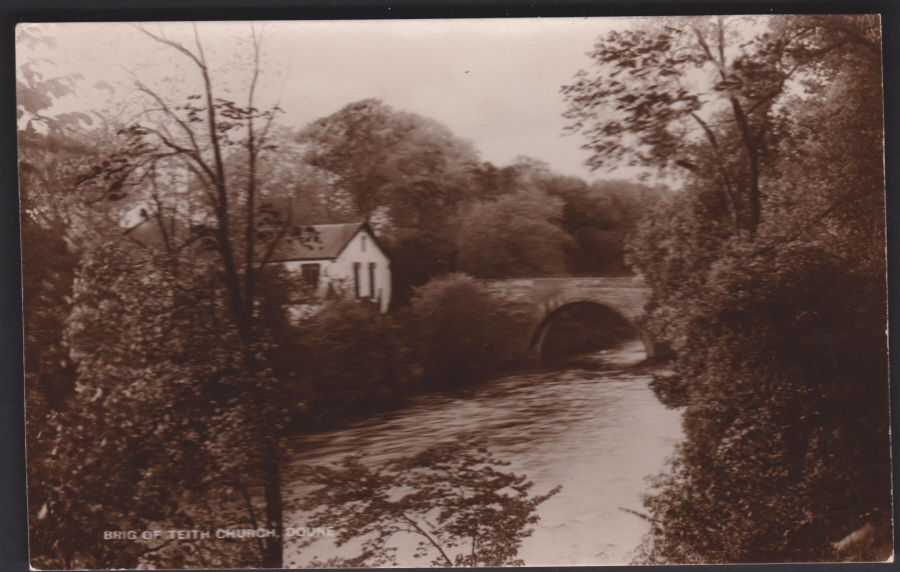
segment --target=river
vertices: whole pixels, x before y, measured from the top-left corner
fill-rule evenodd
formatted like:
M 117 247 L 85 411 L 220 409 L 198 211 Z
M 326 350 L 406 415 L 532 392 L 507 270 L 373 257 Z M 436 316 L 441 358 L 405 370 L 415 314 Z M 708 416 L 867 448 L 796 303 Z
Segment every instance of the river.
M 505 376 L 465 391 L 415 397 L 398 410 L 366 418 L 340 430 L 297 437 L 287 443 L 292 466 L 330 464 L 351 453 L 362 452 L 372 462 L 412 454 L 438 442 L 453 440 L 462 433 L 474 433 L 486 439 L 492 454 L 511 463 L 509 470 L 526 475 L 535 483 L 532 494 L 543 494 L 560 484 L 563 490 L 538 507 L 539 521 L 532 536 L 525 540 L 518 555 L 529 566 L 603 565 L 626 564 L 649 527 L 645 521 L 623 509 L 642 511 L 641 495 L 649 489 L 645 477 L 658 473 L 682 436 L 679 412 L 666 409 L 647 386 L 654 370 L 645 368 L 628 369 L 645 357 L 640 342 L 630 342 L 615 349 L 577 358 L 550 370 Z M 285 552 L 285 566 L 304 566 L 314 555 L 323 561 L 334 556 L 356 556 L 349 545 L 337 549 L 326 536 L 301 551 Z M 429 560 L 414 560 L 401 539 L 397 564 L 410 567 L 426 565 Z M 305 515 L 295 514 L 287 519 L 287 526 L 303 526 Z M 295 482 L 288 492 L 302 494 L 304 484 Z

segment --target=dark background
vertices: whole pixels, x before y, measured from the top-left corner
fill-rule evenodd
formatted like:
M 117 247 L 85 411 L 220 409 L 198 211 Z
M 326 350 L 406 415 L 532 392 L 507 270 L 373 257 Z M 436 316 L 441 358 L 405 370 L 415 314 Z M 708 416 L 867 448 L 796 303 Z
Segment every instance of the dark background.
M 570 0 L 493 0 L 304 0 L 0 0 L 0 572 L 29 570 L 27 556 L 27 516 L 25 498 L 24 399 L 22 354 L 21 287 L 17 178 L 15 101 L 14 26 L 23 22 L 175 20 L 362 19 L 624 16 L 654 15 L 808 13 L 882 13 L 886 125 L 885 132 L 890 306 L 900 306 L 900 244 L 898 238 L 900 195 L 898 184 L 900 93 L 900 3 L 888 0 L 815 1 L 807 0 L 756 1 Z M 897 375 L 892 375 L 892 406 L 893 428 L 898 426 L 900 403 Z M 764 567 L 778 572 L 825 569 L 828 565 L 782 565 Z M 841 564 L 840 570 L 874 569 L 895 569 L 895 565 Z M 900 322 L 895 315 L 890 324 L 890 337 L 900 337 Z M 900 370 L 900 359 L 895 350 L 891 360 L 891 371 Z M 728 571 L 759 570 L 759 566 L 728 566 Z M 893 456 L 896 470 L 898 453 L 897 435 L 894 431 Z M 703 570 L 718 571 L 726 566 L 709 566 Z

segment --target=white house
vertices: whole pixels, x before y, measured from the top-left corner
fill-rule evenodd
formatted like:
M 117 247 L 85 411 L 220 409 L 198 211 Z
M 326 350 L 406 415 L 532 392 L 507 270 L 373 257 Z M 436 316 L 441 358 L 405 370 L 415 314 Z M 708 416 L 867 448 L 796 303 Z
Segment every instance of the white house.
M 330 295 L 348 295 L 376 302 L 383 313 L 387 311 L 391 296 L 391 278 L 390 261 L 367 223 L 315 225 L 311 227 L 312 240 L 286 243 L 279 247 L 270 262 L 281 263 L 288 271 L 314 290 L 318 298 L 323 299 Z

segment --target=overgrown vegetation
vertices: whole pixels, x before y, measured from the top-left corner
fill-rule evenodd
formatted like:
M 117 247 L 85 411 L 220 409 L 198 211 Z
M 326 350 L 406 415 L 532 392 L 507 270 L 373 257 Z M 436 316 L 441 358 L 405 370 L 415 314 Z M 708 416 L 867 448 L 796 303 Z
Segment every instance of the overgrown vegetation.
M 426 379 L 441 385 L 459 385 L 481 380 L 512 364 L 521 357 L 522 350 L 526 345 L 524 338 L 528 333 L 529 316 L 518 303 L 505 300 L 489 291 L 483 284 L 465 275 L 454 274 L 435 280 L 417 290 L 411 305 L 418 351 Z
M 666 405 L 683 408 L 686 438 L 646 501 L 651 529 L 637 555 L 640 563 L 801 562 L 852 558 L 881 561 L 891 555 L 891 485 L 886 342 L 886 307 L 881 68 L 879 22 L 872 16 L 800 16 L 755 19 L 707 18 L 673 19 L 600 38 L 592 55 L 600 67 L 595 79 L 584 72 L 567 91 L 576 128 L 585 130 L 597 165 L 628 157 L 643 165 L 688 169 L 684 189 L 662 200 L 642 222 L 630 245 L 630 259 L 653 289 L 649 326 L 659 338 L 671 341 L 678 356 L 673 376 L 657 378 L 654 389 Z M 844 537 L 867 529 L 862 550 L 838 551 Z M 760 30 L 741 28 L 754 21 Z

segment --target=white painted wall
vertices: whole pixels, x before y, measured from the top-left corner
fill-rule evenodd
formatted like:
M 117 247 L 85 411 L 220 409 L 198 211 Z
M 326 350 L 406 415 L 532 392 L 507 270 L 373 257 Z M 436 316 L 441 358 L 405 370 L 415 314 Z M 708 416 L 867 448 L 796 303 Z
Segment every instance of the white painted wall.
M 292 261 L 284 263 L 285 268 L 296 276 L 298 280 L 302 280 L 302 264 L 320 263 L 319 295 L 325 295 L 330 283 L 334 283 L 336 289 L 352 296 L 354 292 L 354 263 L 359 263 L 359 289 L 360 297 L 369 298 L 371 291 L 369 264 L 375 263 L 374 282 L 374 299 L 380 300 L 380 310 L 386 313 L 391 297 L 391 280 L 390 261 L 367 232 L 358 232 L 336 260 L 316 260 Z
M 386 311 L 390 301 L 391 291 L 391 277 L 389 260 L 377 245 L 369 234 L 362 230 L 353 238 L 341 254 L 330 266 L 328 270 L 330 280 L 342 280 L 349 292 L 353 293 L 354 263 L 359 263 L 360 297 L 372 297 L 377 300 L 381 300 L 381 310 Z M 375 263 L 374 282 L 374 289 L 371 288 L 369 267 L 370 263 Z

